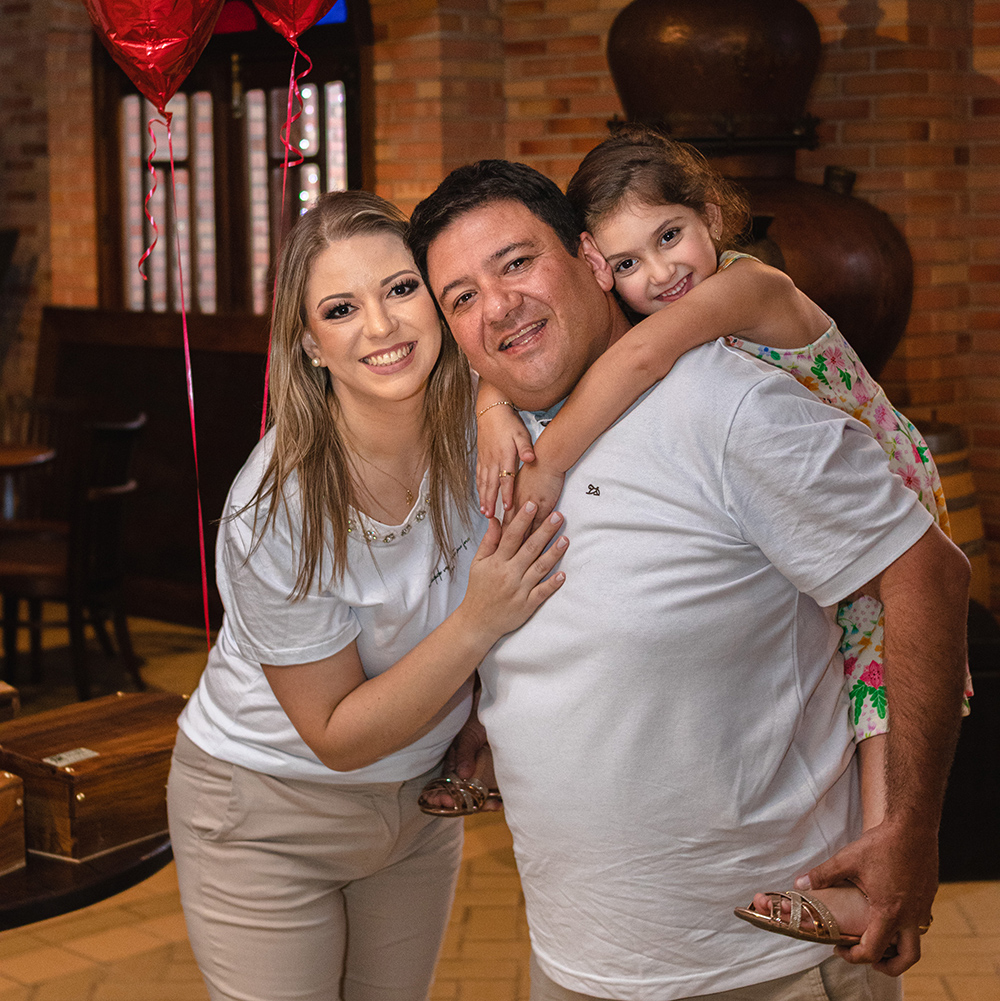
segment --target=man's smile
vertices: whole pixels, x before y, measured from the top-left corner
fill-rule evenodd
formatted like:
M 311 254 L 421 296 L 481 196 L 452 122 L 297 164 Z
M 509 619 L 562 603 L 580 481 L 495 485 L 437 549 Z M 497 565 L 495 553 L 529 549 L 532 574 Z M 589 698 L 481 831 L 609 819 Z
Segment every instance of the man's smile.
M 519 347 L 529 343 L 532 338 L 539 333 L 546 324 L 548 320 L 538 320 L 519 329 L 505 338 L 500 344 L 498 348 L 499 351 L 505 351 L 512 347 Z

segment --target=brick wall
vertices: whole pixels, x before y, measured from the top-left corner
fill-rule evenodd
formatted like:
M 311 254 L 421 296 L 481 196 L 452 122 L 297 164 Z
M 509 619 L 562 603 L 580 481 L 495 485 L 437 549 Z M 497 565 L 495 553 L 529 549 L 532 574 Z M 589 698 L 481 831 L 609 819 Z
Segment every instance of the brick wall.
M 74 4 L 60 29 L 49 32 L 46 63 L 46 80 L 50 107 L 59 109 L 57 114 L 48 114 L 49 192 L 51 258 L 51 303 L 68 306 L 96 305 L 98 293 L 95 267 L 97 230 L 94 197 L 94 126 L 91 95 L 91 27 L 82 4 Z
M 581 158 L 607 134 L 607 122 L 623 113 L 609 73 L 605 53 L 608 29 L 623 4 L 620 0 L 505 0 L 504 11 L 505 92 L 507 103 L 506 157 L 529 164 L 565 187 Z
M 969 372 L 966 384 L 968 403 L 961 421 L 971 441 L 971 457 L 986 528 L 987 545 L 993 570 L 994 607 L 1000 607 L 1000 463 L 1000 297 L 1000 3 L 976 0 L 973 11 L 972 48 L 967 91 L 971 106 L 967 129 L 969 164 L 966 174 L 970 282 L 968 304 Z
M 478 157 L 504 155 L 503 137 L 506 118 L 503 91 L 504 62 L 500 38 L 500 0 L 370 0 L 375 39 L 374 54 L 375 103 L 375 190 L 408 212 L 453 168 Z
M 0 361 L 4 365 L 4 383 L 14 388 L 30 388 L 41 305 L 49 291 L 48 170 L 45 70 L 46 64 L 46 16 L 48 5 L 40 0 L 0 1 L 0 19 L 3 25 L 3 43 L 0 47 L 0 228 L 20 231 L 12 269 L 5 282 L 0 301 Z
M 0 346 L 5 390 L 29 392 L 33 384 L 41 306 L 48 301 L 73 306 L 96 303 L 93 143 L 93 120 L 90 93 L 90 24 L 83 4 L 72 0 L 21 0 L 0 4 L 4 35 L 0 48 L 0 227 L 20 230 L 13 271 L 0 306 Z
M 882 378 L 897 405 L 906 407 L 913 419 L 960 420 L 969 345 L 968 135 L 969 104 L 966 69 L 971 42 L 971 4 L 960 0 L 913 4 L 842 3 L 819 0 L 810 6 L 821 27 L 824 44 L 824 66 L 810 108 L 822 120 L 820 149 L 799 156 L 800 175 L 817 181 L 825 163 L 839 163 L 858 172 L 856 193 L 888 212 L 906 236 L 915 261 L 915 289 L 913 310 L 905 337 Z
M 887 211 L 906 236 L 915 261 L 915 295 L 907 332 L 882 377 L 891 398 L 918 422 L 932 418 L 960 425 L 967 441 L 993 569 L 994 608 L 1000 603 L 1000 353 L 997 296 L 1000 273 L 1000 199 L 996 195 L 1000 171 L 1000 3 L 965 0 L 926 0 L 920 3 L 812 0 L 807 4 L 821 26 L 825 57 L 809 109 L 823 120 L 820 148 L 799 155 L 799 172 L 802 179 L 819 181 L 824 164 L 840 162 L 859 173 L 855 193 Z

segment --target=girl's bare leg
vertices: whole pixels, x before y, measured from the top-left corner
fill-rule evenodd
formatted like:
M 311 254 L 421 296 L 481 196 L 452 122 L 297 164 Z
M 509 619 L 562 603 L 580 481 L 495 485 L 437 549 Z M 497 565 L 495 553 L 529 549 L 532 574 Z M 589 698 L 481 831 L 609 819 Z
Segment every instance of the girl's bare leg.
M 502 799 L 499 793 L 493 794 L 492 790 L 497 790 L 497 781 L 494 773 L 492 752 L 489 744 L 485 743 L 478 751 L 476 757 L 476 765 L 473 777 L 479 779 L 487 789 L 491 790 L 491 794 L 487 799 L 483 809 L 487 811 L 494 811 L 502 809 Z
M 880 824 L 885 816 L 887 790 L 886 786 L 885 765 L 886 734 L 880 734 L 862 741 L 858 746 L 857 753 L 859 758 L 861 794 L 864 830 L 868 830 Z
M 886 800 L 885 755 L 886 735 L 882 734 L 864 740 L 858 745 L 857 752 L 859 760 L 863 826 L 866 831 L 878 825 L 884 817 Z M 847 883 L 838 886 L 808 891 L 810 897 L 814 897 L 826 905 L 834 915 L 842 932 L 846 934 L 860 935 L 865 931 L 868 919 L 868 903 L 863 893 L 854 884 Z M 770 913 L 770 900 L 764 892 L 754 896 L 753 908 L 761 913 Z M 782 919 L 790 914 L 790 903 L 783 900 Z M 804 913 L 802 923 L 804 928 L 811 928 L 811 922 Z

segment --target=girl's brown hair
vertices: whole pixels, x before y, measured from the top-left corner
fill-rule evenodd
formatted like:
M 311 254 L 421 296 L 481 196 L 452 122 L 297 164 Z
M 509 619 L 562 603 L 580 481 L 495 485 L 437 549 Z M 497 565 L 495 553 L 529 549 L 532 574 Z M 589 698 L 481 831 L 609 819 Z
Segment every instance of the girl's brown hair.
M 276 519 L 279 506 L 285 502 L 284 491 L 291 473 L 297 473 L 301 524 L 299 563 L 293 597 L 302 597 L 324 573 L 323 557 L 326 547 L 333 547 L 329 579 L 342 580 L 346 565 L 349 522 L 360 501 L 352 476 L 349 452 L 335 418 L 339 406 L 326 369 L 314 367 L 301 346 L 306 324 L 305 293 L 314 258 L 331 243 L 364 234 L 393 233 L 405 243 L 409 223 L 393 204 L 367 191 L 350 191 L 322 194 L 313 207 L 301 217 L 287 237 L 279 255 L 272 321 L 268 422 L 274 433 L 274 448 L 254 499 L 256 541 Z M 430 448 L 430 514 L 435 540 L 442 554 L 447 554 L 450 543 L 448 516 L 450 496 L 455 498 L 465 526 L 469 527 L 467 499 L 471 492 L 472 393 L 469 367 L 444 323 L 440 355 L 430 375 L 424 403 L 424 425 Z M 268 512 L 258 534 L 256 514 L 263 504 Z
M 567 195 L 588 231 L 592 231 L 607 216 L 629 201 L 638 201 L 647 205 L 674 204 L 685 206 L 704 216 L 707 204 L 718 205 L 722 214 L 721 233 L 714 241 L 717 249 L 722 250 L 734 244 L 747 227 L 750 212 L 745 197 L 727 180 L 711 167 L 703 155 L 692 146 L 671 139 L 650 127 L 635 123 L 626 123 L 586 155 L 569 183 Z

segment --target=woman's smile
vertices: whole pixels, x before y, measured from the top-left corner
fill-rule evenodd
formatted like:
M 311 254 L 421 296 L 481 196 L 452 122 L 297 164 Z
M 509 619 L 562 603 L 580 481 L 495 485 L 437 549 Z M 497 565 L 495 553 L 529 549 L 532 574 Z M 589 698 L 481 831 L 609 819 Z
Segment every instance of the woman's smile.
M 412 341 L 397 345 L 387 351 L 375 353 L 362 358 L 361 361 L 368 366 L 385 370 L 397 371 L 398 363 L 408 360 L 417 343 Z

